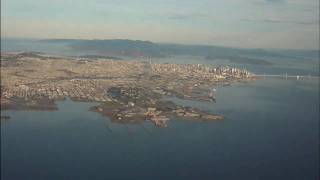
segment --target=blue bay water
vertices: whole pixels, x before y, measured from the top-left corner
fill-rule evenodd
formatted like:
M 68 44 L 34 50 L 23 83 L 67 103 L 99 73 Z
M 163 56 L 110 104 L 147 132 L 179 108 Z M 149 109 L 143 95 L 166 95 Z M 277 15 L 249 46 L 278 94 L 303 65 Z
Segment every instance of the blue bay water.
M 47 112 L 21 111 L 6 111 L 1 113 L 12 116 L 10 120 L 1 122 L 1 161 L 2 179 L 6 180 L 23 179 L 81 179 L 213 179 L 275 179 L 284 180 L 319 179 L 319 173 L 319 110 L 319 82 L 315 80 L 300 80 L 262 79 L 253 82 L 236 84 L 226 87 L 217 87 L 217 103 L 194 102 L 177 99 L 173 99 L 175 103 L 199 107 L 210 112 L 222 114 L 226 117 L 223 121 L 200 122 L 174 119 L 170 121 L 167 128 L 156 128 L 149 121 L 142 124 L 121 124 L 113 123 L 108 119 L 88 110 L 92 103 L 78 103 L 67 100 L 59 102 L 59 111 Z
M 217 103 L 212 103 L 189 101 L 173 98 L 175 102 L 179 104 L 198 107 L 207 111 L 224 115 L 225 119 L 221 121 L 201 122 L 172 119 L 168 128 L 156 128 L 150 121 L 142 124 L 121 124 L 113 123 L 107 118 L 88 110 L 94 103 L 78 103 L 67 100 L 58 102 L 59 111 L 48 112 L 32 111 L 1 111 L 2 115 L 10 115 L 12 119 L 1 122 L 1 179 L 7 180 L 64 179 L 160 179 L 187 180 L 191 179 L 226 180 L 240 179 L 257 180 L 284 180 L 319 179 L 319 83 L 318 79 L 289 80 L 268 78 L 246 83 L 240 83 L 225 87 L 217 87 Z M 255 73 L 305 75 L 319 75 L 319 56 L 314 59 L 303 58 L 257 57 L 273 63 L 273 65 L 234 64 L 224 60 L 207 61 L 204 57 L 176 56 L 162 59 L 152 59 L 153 62 L 170 63 L 180 63 L 229 65 L 248 69 Z M 67 48 L 59 45 L 45 44 L 34 42 L 19 40 L 4 43 L 4 51 L 40 51 L 52 54 L 67 55 L 78 55 L 84 52 L 74 52 Z

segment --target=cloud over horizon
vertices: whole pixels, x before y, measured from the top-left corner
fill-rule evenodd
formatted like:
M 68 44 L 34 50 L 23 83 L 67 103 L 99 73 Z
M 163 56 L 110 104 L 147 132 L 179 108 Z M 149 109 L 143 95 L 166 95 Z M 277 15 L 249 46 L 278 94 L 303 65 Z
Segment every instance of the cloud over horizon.
M 227 0 L 223 1 L 213 0 L 201 0 L 197 1 L 189 0 L 184 1 L 172 0 L 120 0 L 116 1 L 106 0 L 94 0 L 90 1 L 82 0 L 2 0 L 1 37 L 46 38 L 70 38 L 93 39 L 107 39 L 111 38 L 124 39 L 134 39 L 149 40 L 159 42 L 167 42 L 197 44 L 205 44 L 252 48 L 275 48 L 298 49 L 319 49 L 319 8 L 319 2 L 315 0 L 304 1 L 300 0 Z

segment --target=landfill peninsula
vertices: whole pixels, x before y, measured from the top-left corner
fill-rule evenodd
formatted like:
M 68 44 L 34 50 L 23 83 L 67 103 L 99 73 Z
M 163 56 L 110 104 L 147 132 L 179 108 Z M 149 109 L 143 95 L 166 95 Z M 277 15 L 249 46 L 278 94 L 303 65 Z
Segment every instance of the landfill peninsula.
M 99 104 L 89 109 L 111 119 L 111 121 L 119 123 L 136 123 L 143 122 L 148 120 L 152 122 L 158 127 L 166 127 L 171 118 L 188 119 L 199 121 L 223 120 L 223 115 L 212 114 L 190 106 L 184 106 L 178 105 L 168 99 L 168 97 L 176 97 L 182 99 L 201 101 L 206 101 L 212 103 L 216 102 L 215 91 L 215 87 L 223 85 L 229 85 L 236 82 L 252 81 L 254 78 L 251 73 L 244 69 L 233 68 L 226 66 L 218 66 L 198 64 L 185 64 L 153 63 L 149 61 L 127 60 L 115 60 L 89 57 L 85 58 L 53 56 L 33 52 L 11 53 L 2 52 L 1 57 L 1 110 L 25 110 L 54 111 L 58 109 L 55 102 L 67 99 L 68 98 L 74 101 L 89 102 L 96 102 Z M 8 119 L 11 117 L 4 117 L 0 119 Z

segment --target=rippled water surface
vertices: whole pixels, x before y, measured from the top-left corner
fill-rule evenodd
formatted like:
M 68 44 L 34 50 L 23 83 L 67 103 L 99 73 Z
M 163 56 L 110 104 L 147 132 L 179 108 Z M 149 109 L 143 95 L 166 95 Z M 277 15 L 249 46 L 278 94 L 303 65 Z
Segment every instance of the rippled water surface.
M 170 120 L 168 128 L 156 128 L 149 121 L 142 124 L 117 124 L 95 113 L 88 110 L 92 103 L 79 103 L 68 101 L 59 102 L 59 111 L 51 112 L 17 111 L 6 111 L 1 113 L 12 116 L 10 120 L 1 122 L 1 161 L 2 179 L 10 180 L 15 179 L 109 179 L 238 179 L 280 179 L 300 180 L 305 179 L 318 179 L 319 169 L 318 159 L 319 155 L 319 94 L 319 84 L 317 80 L 300 80 L 262 79 L 253 82 L 217 88 L 217 103 L 194 102 L 177 99 L 173 99 L 176 103 L 199 107 L 210 112 L 222 114 L 226 117 L 224 121 L 202 122 L 175 120 Z

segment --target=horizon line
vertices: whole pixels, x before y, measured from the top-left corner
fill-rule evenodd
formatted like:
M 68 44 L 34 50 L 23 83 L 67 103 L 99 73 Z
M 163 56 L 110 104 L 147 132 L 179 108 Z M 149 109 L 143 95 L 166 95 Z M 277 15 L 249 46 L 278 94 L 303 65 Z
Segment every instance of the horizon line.
M 9 39 L 24 40 L 34 40 L 38 41 L 45 40 L 81 40 L 92 41 L 97 40 L 101 41 L 114 40 L 123 40 L 134 41 L 149 42 L 157 44 L 177 45 L 190 46 L 203 46 L 227 48 L 234 49 L 261 50 L 285 50 L 300 51 L 298 50 L 305 51 L 319 51 L 320 53 L 320 47 L 317 49 L 311 49 L 291 48 L 270 48 L 250 47 L 245 47 L 227 46 L 223 45 L 207 44 L 200 44 L 196 43 L 194 44 L 188 43 L 168 42 L 162 42 L 149 40 L 137 39 L 120 38 L 100 39 L 96 38 L 92 39 L 86 38 L 44 38 L 26 37 L 0 37 L 1 41 L 6 39 L 11 40 Z

